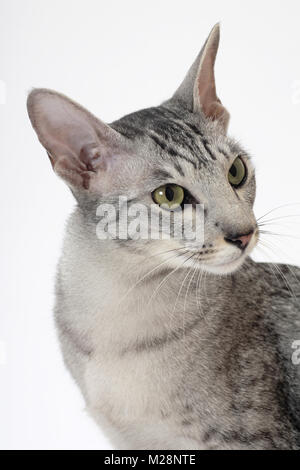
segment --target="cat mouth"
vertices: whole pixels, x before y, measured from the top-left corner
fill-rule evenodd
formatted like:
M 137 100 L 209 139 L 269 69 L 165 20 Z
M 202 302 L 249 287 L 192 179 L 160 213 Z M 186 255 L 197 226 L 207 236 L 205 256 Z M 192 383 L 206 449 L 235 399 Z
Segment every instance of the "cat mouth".
M 239 269 L 253 250 L 256 245 L 257 241 L 257 231 L 255 231 L 252 239 L 246 247 L 242 249 L 238 247 L 238 252 L 228 254 L 228 256 L 220 257 L 216 256 L 212 262 L 204 262 L 202 266 L 206 270 L 213 273 L 220 274 L 226 274 L 231 273 Z
M 191 265 L 195 266 L 195 262 L 201 269 L 205 271 L 219 274 L 223 272 L 225 273 L 229 273 L 239 268 L 250 254 L 253 248 L 249 246 L 246 249 L 242 250 L 227 251 L 224 247 L 219 250 L 214 250 L 210 255 L 202 257 L 197 255 L 188 261 L 187 265 L 191 264 Z

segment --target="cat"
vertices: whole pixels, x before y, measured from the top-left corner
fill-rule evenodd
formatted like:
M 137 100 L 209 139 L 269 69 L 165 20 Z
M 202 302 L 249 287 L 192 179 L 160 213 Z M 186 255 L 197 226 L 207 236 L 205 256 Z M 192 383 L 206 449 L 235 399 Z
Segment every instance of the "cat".
M 77 202 L 76 209 L 69 219 L 57 275 L 55 317 L 65 363 L 83 393 L 88 411 L 118 449 L 166 449 L 170 450 L 229 449 L 300 449 L 300 367 L 292 363 L 293 341 L 300 339 L 300 269 L 281 265 L 282 281 L 271 264 L 254 262 L 249 256 L 259 240 L 259 226 L 253 212 L 256 189 L 254 165 L 248 153 L 227 134 L 229 114 L 217 96 L 214 69 L 220 33 L 216 24 L 183 82 L 172 97 L 159 106 L 132 113 L 108 125 L 68 98 L 51 90 L 35 89 L 28 96 L 28 113 L 34 129 L 47 152 L 54 170 L 69 186 Z M 171 236 L 167 237 L 163 225 L 159 224 L 159 237 L 103 237 L 97 236 L 101 203 L 116 209 L 116 217 L 120 219 L 120 197 L 127 201 L 128 209 L 137 203 L 161 215 L 186 205 L 189 209 L 189 220 L 195 220 L 195 207 L 202 206 L 204 239 L 172 236 L 181 219 L 172 222 Z

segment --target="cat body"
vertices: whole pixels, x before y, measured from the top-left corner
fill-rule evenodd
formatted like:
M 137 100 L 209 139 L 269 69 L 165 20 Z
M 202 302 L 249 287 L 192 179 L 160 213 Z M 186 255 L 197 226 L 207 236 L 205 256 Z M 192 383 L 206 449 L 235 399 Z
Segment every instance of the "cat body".
M 86 249 L 86 239 L 73 235 L 84 222 L 80 213 L 76 212 L 71 218 L 58 278 L 56 318 L 66 363 L 83 392 L 90 413 L 108 433 L 117 449 L 198 449 L 299 448 L 299 369 L 291 363 L 291 345 L 294 338 L 299 336 L 299 298 L 294 299 L 283 282 L 279 281 L 271 266 L 254 262 L 248 259 L 240 270 L 229 277 L 208 277 L 201 285 L 201 294 L 195 277 L 190 281 L 188 294 L 184 288 L 181 300 L 175 305 L 179 287 L 186 275 L 184 268 L 174 279 L 170 276 L 167 286 L 158 293 L 155 301 L 148 305 L 149 296 L 167 274 L 154 272 L 145 285 L 119 305 L 119 300 L 144 273 L 120 249 L 115 252 L 115 260 L 110 255 L 108 266 L 104 254 L 109 247 L 103 245 L 103 253 L 99 254 L 99 247 Z M 299 297 L 299 285 L 286 267 L 281 267 Z M 156 268 L 154 263 L 146 266 L 148 270 Z M 194 294 L 198 290 L 200 306 Z M 300 269 L 295 272 L 299 283 Z M 126 262 L 120 267 L 120 257 Z
M 118 449 L 300 449 L 300 368 L 292 363 L 292 342 L 300 338 L 300 269 L 282 265 L 280 277 L 273 265 L 253 262 L 249 256 L 259 237 L 259 229 L 252 210 L 255 194 L 254 168 L 248 155 L 226 132 L 229 116 L 216 94 L 213 69 L 219 38 L 218 25 L 212 32 L 182 85 L 171 99 L 160 106 L 133 113 L 108 126 L 68 99 L 49 90 L 34 90 L 29 98 L 28 107 L 31 120 L 55 170 L 70 186 L 78 204 L 69 220 L 57 277 L 55 317 L 65 363 L 83 393 L 88 411 Z M 201 243 L 184 239 L 98 239 L 99 203 L 111 203 L 121 220 L 118 203 L 120 196 L 126 196 L 129 208 L 138 202 L 148 207 L 159 196 L 182 194 L 195 210 L 195 200 L 204 206 L 204 237 Z M 171 233 L 176 229 L 176 222 L 172 222 Z M 158 204 L 153 210 L 164 211 Z

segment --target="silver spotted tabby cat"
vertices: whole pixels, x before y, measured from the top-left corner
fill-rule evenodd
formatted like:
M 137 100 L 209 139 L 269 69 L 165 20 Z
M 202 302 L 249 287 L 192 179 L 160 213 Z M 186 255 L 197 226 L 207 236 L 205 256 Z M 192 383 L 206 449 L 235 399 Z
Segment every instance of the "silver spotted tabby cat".
M 159 106 L 139 111 L 107 125 L 68 98 L 50 90 L 35 89 L 28 98 L 29 117 L 41 143 L 45 147 L 55 172 L 68 184 L 77 202 L 76 209 L 69 219 L 57 276 L 55 317 L 65 363 L 83 393 L 88 411 L 118 449 L 300 449 L 300 366 L 292 363 L 292 342 L 300 339 L 300 269 L 282 265 L 283 280 L 277 276 L 272 264 L 256 263 L 248 257 L 259 240 L 259 228 L 253 212 L 255 193 L 255 175 L 252 161 L 243 148 L 227 135 L 229 115 L 217 96 L 214 75 L 214 65 L 219 42 L 219 25 L 213 29 L 186 77 L 171 99 Z M 141 237 L 99 236 L 99 209 L 104 205 L 114 208 L 119 228 L 127 233 L 127 222 L 121 215 L 120 198 L 127 203 L 128 210 L 137 205 L 159 215 L 173 212 L 173 207 L 189 207 L 186 220 L 195 221 L 196 207 L 202 206 L 203 239 L 173 235 L 185 222 L 173 218 L 169 228 L 159 222 L 157 236 Z M 149 215 L 140 220 L 139 232 L 148 227 Z

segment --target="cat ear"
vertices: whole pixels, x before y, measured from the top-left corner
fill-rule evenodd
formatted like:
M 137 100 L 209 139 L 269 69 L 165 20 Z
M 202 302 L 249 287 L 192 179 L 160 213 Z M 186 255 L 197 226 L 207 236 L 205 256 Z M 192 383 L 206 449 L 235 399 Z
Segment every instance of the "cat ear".
M 202 111 L 207 118 L 219 122 L 226 132 L 228 126 L 230 115 L 217 96 L 216 89 L 214 71 L 214 67 L 219 44 L 220 34 L 220 27 L 218 23 L 212 30 L 205 43 L 201 51 L 194 62 L 184 80 L 172 98 L 179 101 L 195 113 Z
M 66 97 L 53 91 L 44 89 L 36 89 L 29 94 L 27 105 L 29 117 L 41 143 L 45 147 L 55 172 L 61 177 L 74 189 L 87 189 L 97 192 L 102 184 L 107 180 L 107 174 L 113 165 L 116 158 L 125 153 L 125 145 L 124 138 L 112 128 L 99 120 L 86 110 Z

